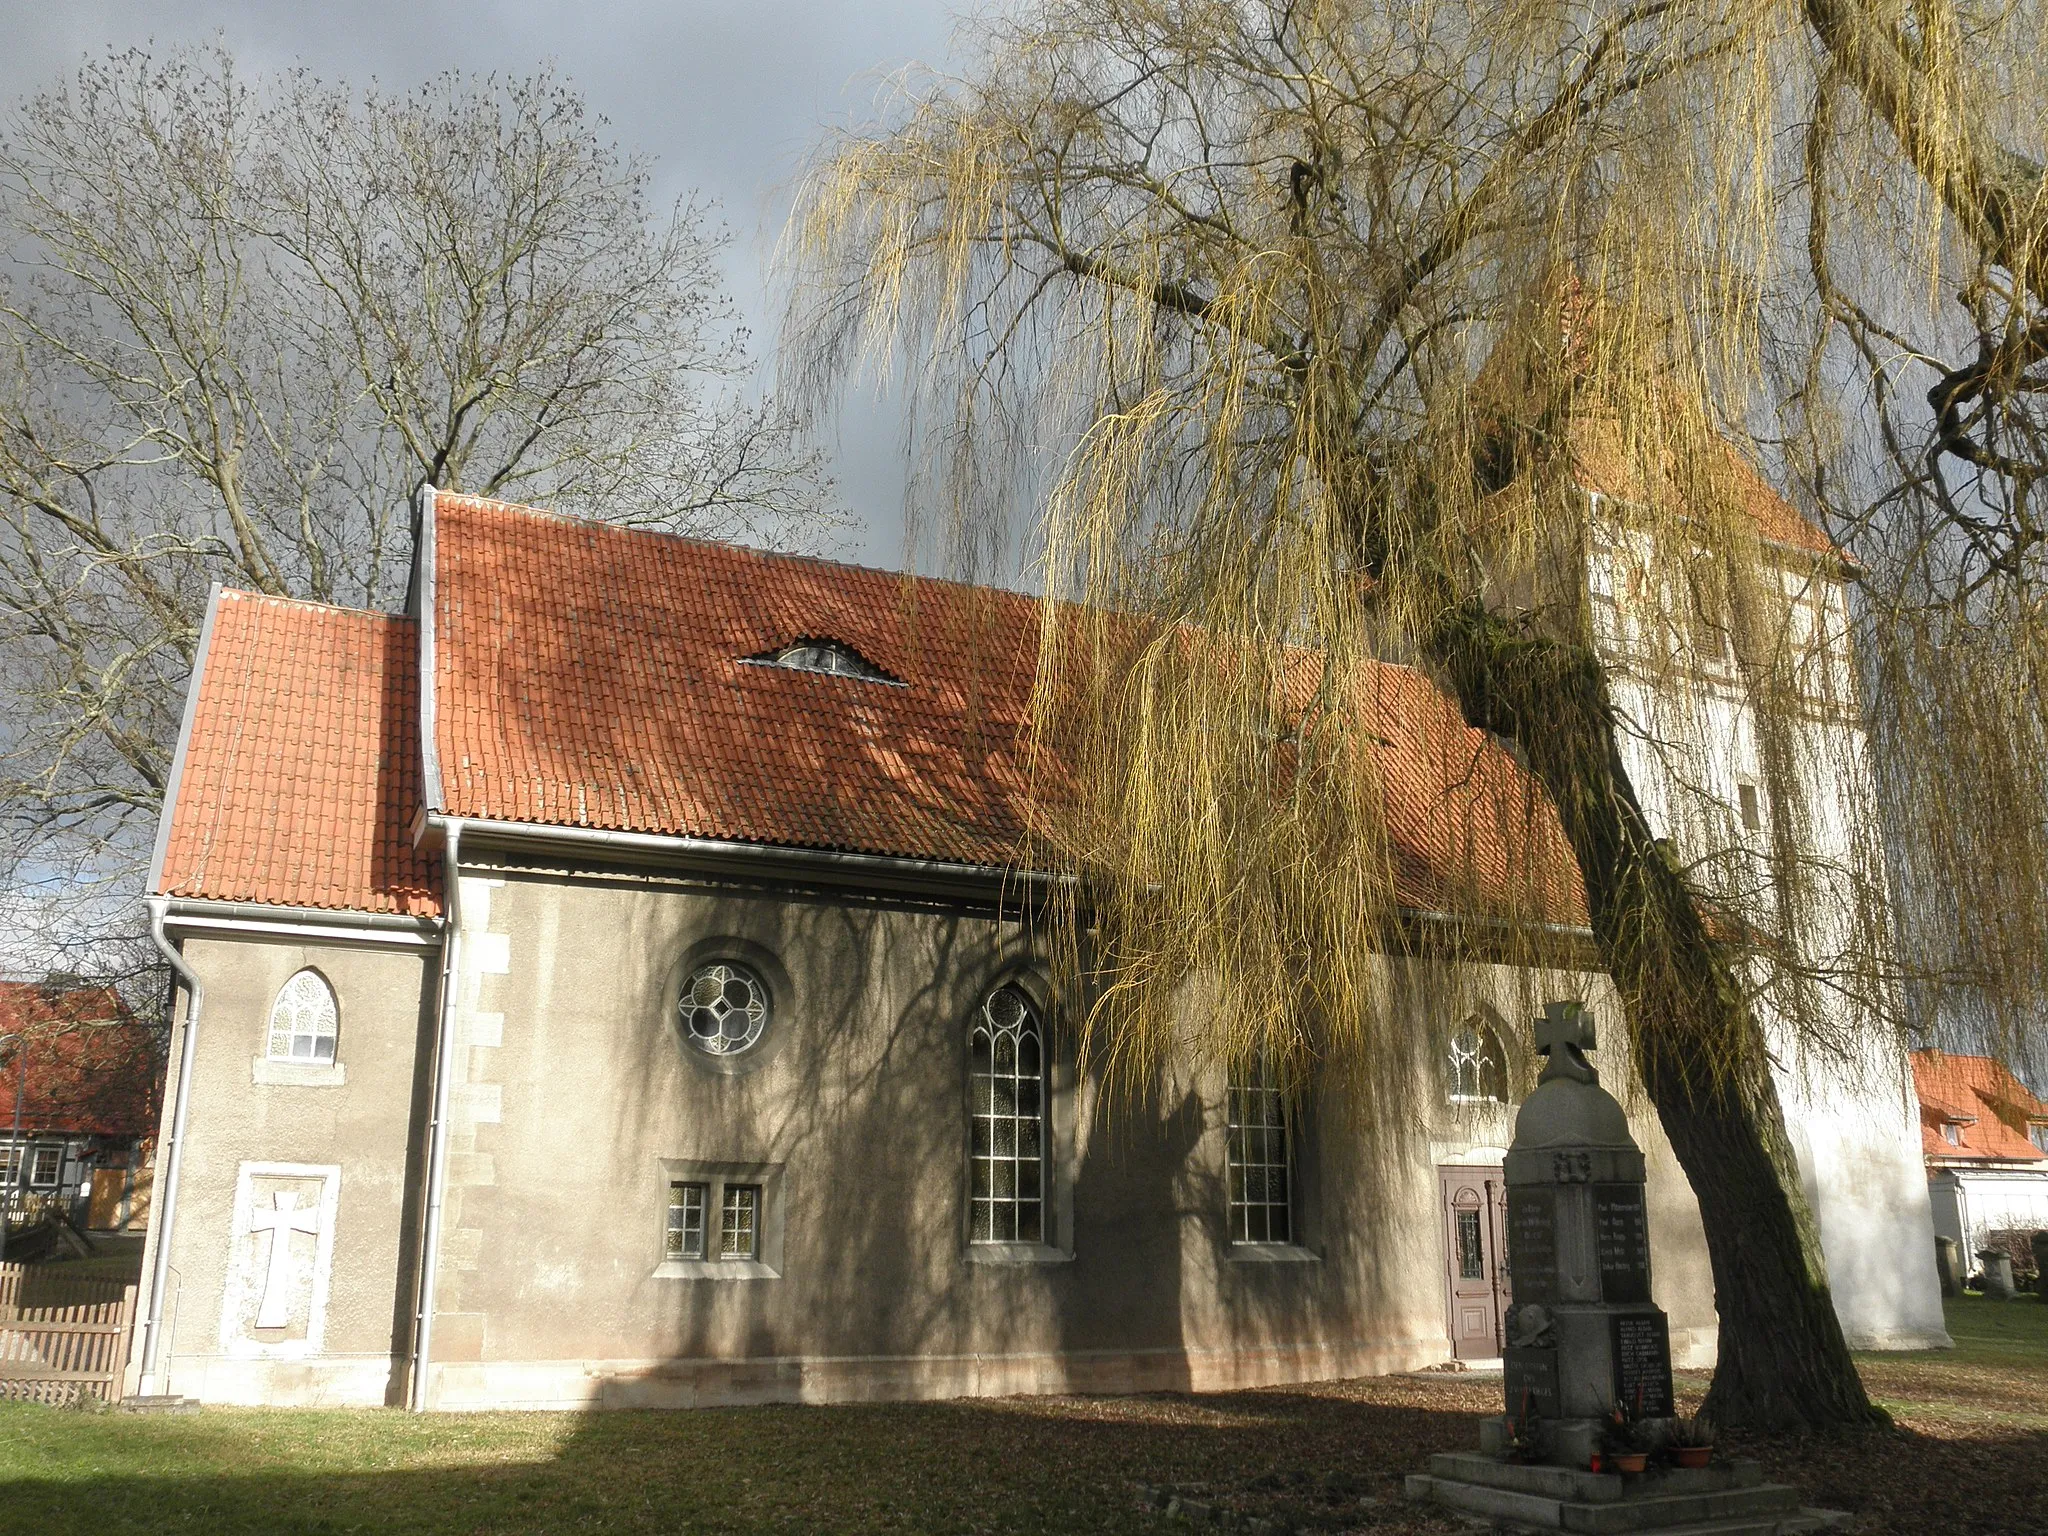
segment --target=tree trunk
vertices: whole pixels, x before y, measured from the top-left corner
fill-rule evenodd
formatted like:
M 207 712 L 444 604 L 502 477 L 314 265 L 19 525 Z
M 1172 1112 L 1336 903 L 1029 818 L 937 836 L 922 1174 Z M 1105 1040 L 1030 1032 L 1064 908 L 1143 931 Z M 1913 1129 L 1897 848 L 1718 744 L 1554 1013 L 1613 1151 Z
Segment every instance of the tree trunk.
M 1621 757 L 1605 674 L 1587 646 L 1525 635 L 1479 606 L 1454 609 L 1430 637 L 1429 652 L 1446 671 L 1468 723 L 1512 740 L 1555 804 L 1583 878 L 1595 940 L 1631 1019 L 1635 1064 L 1699 1203 L 1716 1285 L 1720 1357 L 1706 1407 L 1717 1423 L 1777 1430 L 1885 1422 L 1863 1391 L 1833 1307 L 1816 1223 L 1805 1198 L 1761 1030 L 1665 844 L 1653 836 Z

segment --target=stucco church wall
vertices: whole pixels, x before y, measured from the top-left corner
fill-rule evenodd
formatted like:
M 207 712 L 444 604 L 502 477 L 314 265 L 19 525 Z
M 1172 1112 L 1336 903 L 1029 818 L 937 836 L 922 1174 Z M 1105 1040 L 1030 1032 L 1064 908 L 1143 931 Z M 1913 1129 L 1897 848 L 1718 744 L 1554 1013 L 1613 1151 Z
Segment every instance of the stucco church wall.
M 421 1045 L 427 1029 L 434 953 L 193 937 L 183 952 L 205 985 L 164 1312 L 164 1391 L 214 1402 L 375 1405 L 388 1402 L 408 1344 L 402 1277 L 411 1272 L 419 1114 L 423 1104 Z M 242 1338 L 223 1340 L 223 1308 L 230 1285 L 258 1281 L 234 1278 L 236 1201 L 246 1164 L 335 1170 L 330 1231 L 323 1241 L 297 1244 L 325 1262 L 318 1349 L 307 1349 L 302 1327 L 261 1332 L 230 1328 Z M 308 966 L 324 977 L 337 995 L 337 1072 L 264 1066 L 272 1004 L 285 981 Z M 242 1266 L 260 1265 L 263 1250 L 243 1237 Z M 315 1190 L 328 1181 L 315 1174 L 300 1184 Z M 182 1047 L 182 1016 L 171 1060 Z
M 994 1262 L 966 1244 L 967 1021 L 988 988 L 1030 958 L 1019 926 L 961 914 L 503 871 L 465 875 L 450 1168 L 429 1398 L 437 1406 L 574 1406 L 1227 1386 L 1366 1373 L 1434 1363 L 1446 1354 L 1444 1251 L 1434 1169 L 1440 1141 L 1420 1137 L 1389 1165 L 1367 1151 L 1334 1087 L 1302 1123 L 1302 1248 L 1251 1260 L 1224 1242 L 1224 1093 L 1220 1075 L 1184 1067 L 1108 1104 L 1074 1078 L 1070 1037 L 1054 1017 L 1052 1228 L 1047 1249 Z M 781 1236 L 772 1278 L 716 1279 L 658 1276 L 671 1162 L 760 1168 Z M 771 1033 L 748 1072 L 715 1071 L 679 1041 L 669 1006 L 681 962 L 722 953 L 757 965 L 777 995 Z M 1711 1294 L 1692 1196 L 1653 1128 L 1647 1131 L 1659 1298 L 1671 1312 L 1682 1359 L 1712 1348 Z M 1419 1033 L 1448 1029 L 1421 986 L 1409 988 Z M 1474 966 L 1478 988 L 1508 995 L 1510 972 Z M 1580 976 L 1569 990 L 1599 999 L 1604 983 Z
M 1934 1259 L 1933 1220 L 1920 1135 L 1918 1106 L 1910 1087 L 1910 1069 L 1887 1035 L 1872 1031 L 1861 1062 L 1846 1071 L 1840 1062 L 1805 1062 L 1790 1043 L 1780 1043 L 1779 1088 L 1810 1204 L 1818 1222 L 1831 1290 L 1844 1334 L 1853 1349 L 1892 1350 L 1949 1347 Z

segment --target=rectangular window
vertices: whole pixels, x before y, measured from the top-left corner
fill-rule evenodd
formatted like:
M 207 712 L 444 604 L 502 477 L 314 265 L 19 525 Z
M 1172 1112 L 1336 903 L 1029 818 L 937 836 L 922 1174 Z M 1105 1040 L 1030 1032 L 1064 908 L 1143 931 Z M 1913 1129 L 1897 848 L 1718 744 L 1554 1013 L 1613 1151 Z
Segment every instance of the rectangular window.
M 1945 1142 L 1950 1145 L 1961 1145 L 1960 1127 L 1951 1121 L 1943 1125 L 1942 1132 Z
M 0 1146 L 0 1183 L 10 1187 L 17 1181 L 23 1162 L 23 1149 L 14 1145 Z
M 1290 1140 L 1286 1096 L 1263 1069 L 1253 1069 L 1231 1084 L 1228 1091 L 1228 1137 L 1227 1170 L 1230 1238 L 1231 1242 L 1287 1244 L 1293 1242 Z
M 38 1186 L 54 1186 L 58 1181 L 62 1160 L 62 1148 L 54 1145 L 39 1145 L 34 1148 L 30 1177 L 31 1184 Z
M 1742 783 L 1737 786 L 1740 820 L 1744 830 L 1752 832 L 1760 831 L 1762 824 L 1760 795 L 1756 784 Z
M 760 1185 L 726 1184 L 722 1190 L 720 1254 L 721 1259 L 753 1260 L 758 1257 L 759 1235 Z
M 676 1181 L 670 1184 L 665 1247 L 665 1257 L 669 1259 L 702 1259 L 705 1254 L 705 1216 L 709 1186 L 701 1182 Z
M 1460 1272 L 1460 1278 L 1469 1280 L 1486 1278 L 1479 1211 L 1473 1210 L 1458 1210 L 1456 1214 Z
M 1727 655 L 1730 630 L 1728 604 L 1723 573 L 1713 556 L 1697 551 L 1686 567 L 1686 598 L 1689 638 L 1699 660 L 1715 662 L 1723 661 Z
M 2030 1139 L 2036 1148 L 2048 1153 L 2048 1121 L 2036 1121 L 2029 1124 Z

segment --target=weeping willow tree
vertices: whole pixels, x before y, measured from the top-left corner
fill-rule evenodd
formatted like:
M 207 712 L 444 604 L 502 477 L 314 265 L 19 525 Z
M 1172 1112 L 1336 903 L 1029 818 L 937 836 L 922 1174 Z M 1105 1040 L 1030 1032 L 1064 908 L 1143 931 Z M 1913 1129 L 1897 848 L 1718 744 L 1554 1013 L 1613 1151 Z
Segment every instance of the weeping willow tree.
M 831 141 L 807 181 L 790 234 L 790 362 L 815 401 L 877 362 L 909 381 L 950 526 L 977 537 L 1019 515 L 1038 519 L 1048 596 L 1034 727 L 1042 762 L 1039 858 L 1081 875 L 1089 943 L 1106 976 L 1088 1039 L 1129 1064 L 1188 1048 L 1190 976 L 1208 997 L 1198 1048 L 1305 1071 L 1403 1055 L 1384 955 L 1431 928 L 1446 953 L 1547 964 L 1558 929 L 1586 928 L 1621 999 L 1629 1058 L 1699 1199 L 1723 1326 L 1709 1410 L 1725 1423 L 1820 1426 L 1877 1419 L 1846 1352 L 1773 1071 L 1799 1061 L 1838 1074 L 1896 1057 L 1901 980 L 1875 819 L 1842 814 L 1872 794 L 1923 799 L 1912 826 L 1942 820 L 1940 759 L 2001 732 L 1971 790 L 2011 809 L 2042 787 L 2015 768 L 2014 710 L 1873 705 L 1889 754 L 1872 780 L 1842 638 L 1852 620 L 1868 631 L 1880 691 L 1969 671 L 1971 701 L 2021 661 L 2002 631 L 1975 672 L 1951 642 L 1980 618 L 1946 589 L 1964 519 L 2028 528 L 2020 479 L 1982 464 L 2012 495 L 1927 490 L 1928 459 L 1985 446 L 1981 411 L 2022 406 L 2040 346 L 2010 333 L 2039 303 L 2039 179 L 2022 153 L 2043 120 L 2034 7 L 1644 0 L 1559 6 L 1532 0 L 1046 0 L 979 29 L 961 77 L 909 83 L 884 129 Z M 2039 862 L 1951 822 L 1907 884 L 1926 893 L 1971 856 L 2031 893 L 1993 988 L 2040 979 Z M 1923 326 L 1920 360 L 1985 347 L 1981 376 L 1950 377 L 1953 422 L 1900 411 L 1898 325 Z M 1430 734 L 1462 798 L 1414 801 L 1397 724 L 1427 715 L 1420 678 L 1462 718 Z M 1419 890 L 1410 834 L 1433 817 L 1455 873 Z M 1757 797 L 1730 808 L 1711 761 L 1737 732 Z M 1864 566 L 1826 531 L 1873 536 L 1887 557 Z M 1960 326 L 1941 297 L 1960 274 L 1978 293 Z M 1804 494 L 1804 517 L 1767 487 L 1763 469 Z M 1846 605 L 1847 578 L 1880 590 Z

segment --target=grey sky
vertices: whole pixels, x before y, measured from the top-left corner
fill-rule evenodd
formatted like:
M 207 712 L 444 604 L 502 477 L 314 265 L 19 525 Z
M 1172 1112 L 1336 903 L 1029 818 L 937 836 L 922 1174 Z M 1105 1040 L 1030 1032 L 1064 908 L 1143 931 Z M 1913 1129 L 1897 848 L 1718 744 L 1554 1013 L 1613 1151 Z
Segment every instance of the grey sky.
M 113 46 L 203 42 L 220 35 L 244 66 L 262 71 L 301 63 L 327 78 L 404 87 L 447 68 L 522 74 L 550 62 L 578 86 L 625 147 L 653 156 L 658 189 L 667 198 L 694 187 L 718 199 L 736 238 L 727 262 L 730 288 L 752 330 L 757 358 L 774 345 L 763 272 L 801 156 L 823 125 L 868 119 L 883 77 L 908 62 L 943 63 L 959 0 L 752 0 L 596 0 L 578 5 L 531 0 L 182 0 L 177 6 L 128 0 L 0 0 L 0 91 L 10 102 L 59 77 L 86 55 Z M 888 412 L 856 404 L 832 444 L 844 493 L 860 522 L 834 552 L 870 563 L 896 565 L 902 560 L 900 436 Z

